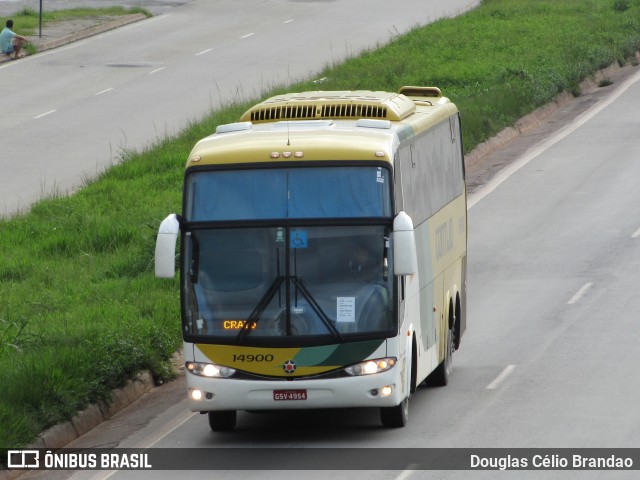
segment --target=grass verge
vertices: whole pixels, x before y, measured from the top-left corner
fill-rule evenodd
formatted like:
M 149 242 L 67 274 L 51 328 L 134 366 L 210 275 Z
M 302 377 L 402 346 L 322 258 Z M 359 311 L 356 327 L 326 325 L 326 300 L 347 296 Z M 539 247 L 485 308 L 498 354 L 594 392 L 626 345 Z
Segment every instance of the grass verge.
M 231 105 L 186 128 L 179 136 L 162 141 L 143 152 L 125 152 L 121 163 L 105 172 L 72 196 L 47 199 L 35 204 L 30 213 L 0 222 L 0 406 L 0 447 L 16 448 L 28 444 L 45 428 L 67 419 L 90 402 L 108 400 L 110 391 L 143 369 L 150 369 L 157 378 L 170 377 L 169 358 L 181 344 L 178 284 L 154 279 L 152 269 L 155 235 L 160 221 L 167 213 L 180 211 L 182 171 L 186 156 L 196 140 L 213 132 L 217 124 L 235 121 L 249 105 Z M 394 39 L 390 44 L 327 68 L 311 80 L 291 86 L 285 90 L 350 89 L 396 90 L 403 85 L 436 85 L 458 105 L 462 113 L 466 152 L 566 89 L 578 94 L 579 82 L 601 68 L 615 62 L 623 63 L 640 49 L 640 0 L 485 0 L 480 8 L 460 17 L 442 20 Z

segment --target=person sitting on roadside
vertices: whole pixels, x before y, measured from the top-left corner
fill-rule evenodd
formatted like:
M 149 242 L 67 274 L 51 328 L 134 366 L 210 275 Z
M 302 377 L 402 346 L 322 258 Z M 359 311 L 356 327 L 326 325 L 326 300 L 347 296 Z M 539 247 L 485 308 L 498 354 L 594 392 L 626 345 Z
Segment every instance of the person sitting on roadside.
M 14 59 L 17 59 L 23 46 L 28 40 L 24 36 L 18 35 L 12 31 L 14 22 L 10 19 L 6 21 L 6 27 L 0 33 L 0 51 L 5 54 L 8 55 L 14 54 Z

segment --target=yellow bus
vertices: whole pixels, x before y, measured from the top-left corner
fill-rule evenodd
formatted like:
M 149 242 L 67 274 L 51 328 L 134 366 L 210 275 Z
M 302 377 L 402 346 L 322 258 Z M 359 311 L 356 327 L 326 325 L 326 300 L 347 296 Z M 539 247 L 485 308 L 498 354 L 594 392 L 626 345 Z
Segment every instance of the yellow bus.
M 254 106 L 236 123 L 222 125 L 195 145 L 186 162 L 182 214 L 171 214 L 162 222 L 157 236 L 155 268 L 157 277 L 175 277 L 176 243 L 180 237 L 180 294 L 189 409 L 208 414 L 211 429 L 218 432 L 235 428 L 237 410 L 262 410 L 379 407 L 382 425 L 401 428 L 408 420 L 408 400 L 423 381 L 446 386 L 451 374 L 453 354 L 466 328 L 466 278 L 467 210 L 459 110 L 436 87 L 403 87 L 398 93 L 366 91 L 316 91 L 274 96 Z

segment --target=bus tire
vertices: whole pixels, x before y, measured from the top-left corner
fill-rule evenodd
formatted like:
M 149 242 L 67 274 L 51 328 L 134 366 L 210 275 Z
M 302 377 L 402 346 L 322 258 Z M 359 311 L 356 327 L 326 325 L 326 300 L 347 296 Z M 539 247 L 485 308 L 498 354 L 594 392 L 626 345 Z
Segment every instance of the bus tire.
M 230 410 L 226 411 L 212 411 L 208 412 L 209 425 L 212 431 L 216 432 L 229 431 L 233 430 L 236 424 L 236 418 L 237 414 L 236 410 Z
M 405 426 L 408 422 L 409 408 L 409 398 L 407 396 L 400 404 L 393 407 L 380 407 L 380 417 L 383 426 L 387 428 L 400 428 Z
M 452 360 L 454 348 L 454 337 L 455 335 L 454 328 L 450 328 L 447 334 L 447 338 L 445 350 L 445 356 L 443 360 L 427 379 L 429 385 L 436 386 L 446 386 L 449 382 L 452 374 L 453 366 Z
M 455 331 L 454 340 L 454 349 L 458 350 L 460 346 L 462 333 L 461 322 L 462 324 L 462 310 L 460 297 L 459 293 L 456 297 L 455 311 L 454 324 L 454 333 Z

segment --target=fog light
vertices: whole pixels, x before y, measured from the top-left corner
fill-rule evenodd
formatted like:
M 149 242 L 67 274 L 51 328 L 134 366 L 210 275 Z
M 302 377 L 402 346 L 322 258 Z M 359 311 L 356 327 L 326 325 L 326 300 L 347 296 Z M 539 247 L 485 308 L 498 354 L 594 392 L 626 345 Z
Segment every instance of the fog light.
M 381 396 L 384 397 L 391 395 L 392 391 L 392 386 L 386 386 L 381 389 Z
M 202 399 L 202 393 L 201 391 L 197 389 L 193 389 L 191 392 L 191 397 L 192 399 L 197 401 Z

